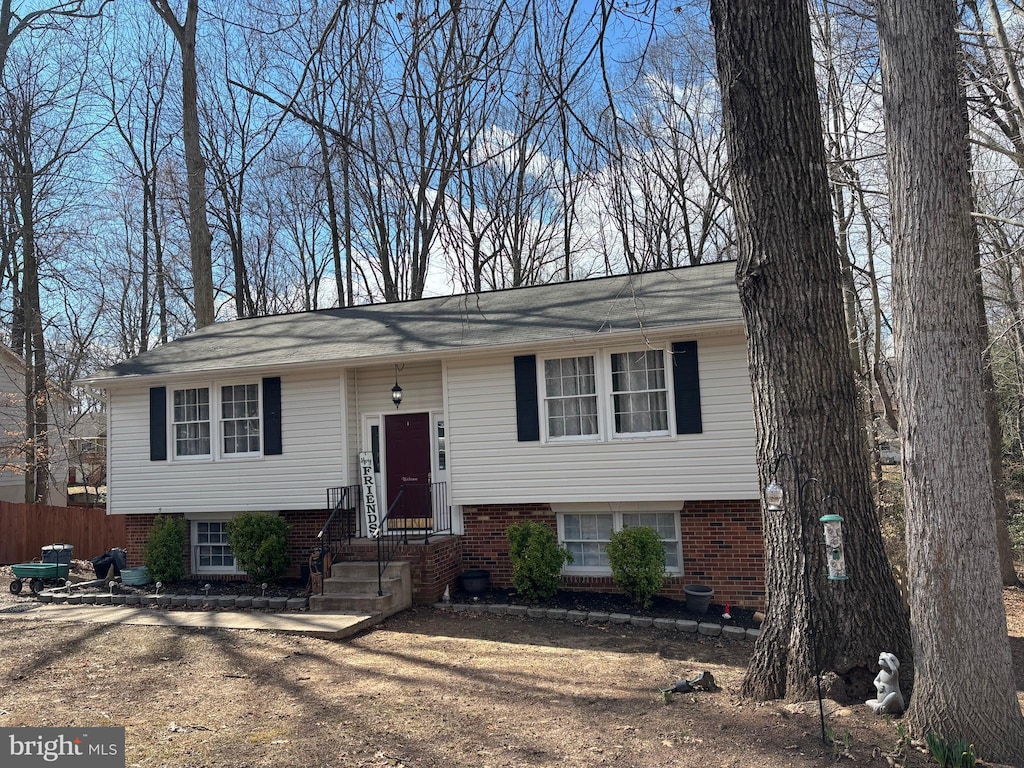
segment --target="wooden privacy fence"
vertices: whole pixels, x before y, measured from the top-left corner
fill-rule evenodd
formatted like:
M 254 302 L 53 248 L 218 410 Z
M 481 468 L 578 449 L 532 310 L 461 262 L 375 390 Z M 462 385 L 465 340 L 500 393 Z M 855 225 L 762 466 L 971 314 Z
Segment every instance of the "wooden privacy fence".
M 104 508 L 72 507 L 56 507 L 33 504 L 19 504 L 0 501 L 0 564 L 29 562 L 40 557 L 42 547 L 56 543 L 74 545 L 74 559 L 86 560 L 99 555 L 114 547 L 126 547 L 125 515 L 107 516 Z

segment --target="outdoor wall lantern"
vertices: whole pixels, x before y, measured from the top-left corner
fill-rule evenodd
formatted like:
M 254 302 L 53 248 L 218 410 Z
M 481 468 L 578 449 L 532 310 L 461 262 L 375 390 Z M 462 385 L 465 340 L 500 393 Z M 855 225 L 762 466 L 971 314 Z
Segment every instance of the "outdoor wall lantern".
M 395 384 L 391 391 L 392 400 L 397 408 L 399 407 L 403 399 L 403 391 L 398 382 L 398 375 L 400 368 L 397 363 L 395 366 Z

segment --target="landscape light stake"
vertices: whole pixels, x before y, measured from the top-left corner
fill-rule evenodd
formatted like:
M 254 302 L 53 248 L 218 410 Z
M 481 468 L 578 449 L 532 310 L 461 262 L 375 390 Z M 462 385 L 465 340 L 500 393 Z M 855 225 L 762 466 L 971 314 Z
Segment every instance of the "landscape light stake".
M 813 601 L 810 579 L 809 556 L 804 517 L 807 487 L 812 484 L 822 486 L 821 482 L 815 477 L 803 478 L 799 462 L 793 454 L 783 453 L 776 457 L 768 474 L 772 478 L 764 493 L 764 498 L 769 510 L 783 510 L 784 491 L 775 479 L 782 464 L 788 464 L 797 490 L 796 510 L 800 525 L 800 545 L 804 558 L 803 578 L 804 594 L 807 605 L 809 630 L 815 674 L 822 742 L 826 746 L 830 745 L 826 733 L 816 627 L 814 618 Z M 821 516 L 820 520 L 825 526 L 825 538 L 828 549 L 829 580 L 846 580 L 841 528 L 842 517 L 835 514 Z M 825 496 L 821 501 L 842 501 L 832 493 Z

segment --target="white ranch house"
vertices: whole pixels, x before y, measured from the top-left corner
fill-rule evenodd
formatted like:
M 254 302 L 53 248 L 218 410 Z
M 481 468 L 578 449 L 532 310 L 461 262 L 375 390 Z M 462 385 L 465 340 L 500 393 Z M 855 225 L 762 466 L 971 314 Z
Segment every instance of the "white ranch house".
M 663 536 L 669 567 L 667 594 L 680 596 L 685 582 L 711 585 L 722 602 L 759 606 L 763 600 L 763 556 L 749 374 L 733 262 L 516 289 L 238 320 L 216 324 L 91 376 L 84 382 L 107 399 L 108 513 L 129 516 L 129 560 L 138 564 L 147 530 L 157 514 L 183 516 L 189 523 L 189 572 L 202 577 L 238 576 L 224 533 L 225 522 L 242 511 L 282 514 L 290 523 L 292 562 L 301 567 L 335 506 L 329 538 L 337 560 L 376 559 L 376 542 L 367 538 L 363 501 L 375 491 L 381 513 L 393 507 L 386 528 L 401 534 L 399 558 L 412 563 L 415 599 L 432 602 L 467 569 L 486 569 L 495 585 L 510 585 L 506 526 L 525 517 L 549 523 L 575 557 L 562 576 L 567 589 L 609 589 L 610 573 L 601 543 L 622 525 L 652 524 Z M 372 476 L 369 488 L 361 482 L 360 455 Z

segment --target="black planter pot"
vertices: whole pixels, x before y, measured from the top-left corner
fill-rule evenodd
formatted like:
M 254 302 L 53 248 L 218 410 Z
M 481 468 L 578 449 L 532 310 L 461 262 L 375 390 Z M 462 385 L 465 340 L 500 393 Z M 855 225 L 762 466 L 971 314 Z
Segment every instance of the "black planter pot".
M 684 585 L 684 592 L 686 596 L 686 605 L 688 610 L 693 613 L 700 615 L 706 615 L 710 602 L 714 595 L 714 589 L 704 585 L 694 584 L 689 585 Z
M 484 594 L 488 589 L 490 584 L 489 577 L 489 571 L 481 569 L 474 569 L 463 572 L 459 577 L 462 591 L 467 594 L 472 595 Z

